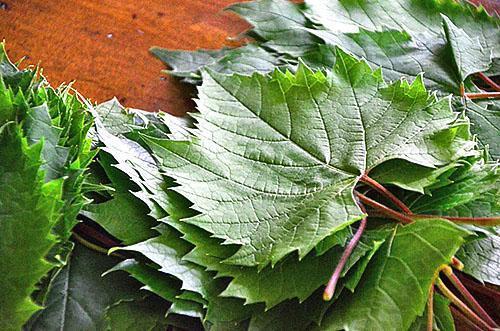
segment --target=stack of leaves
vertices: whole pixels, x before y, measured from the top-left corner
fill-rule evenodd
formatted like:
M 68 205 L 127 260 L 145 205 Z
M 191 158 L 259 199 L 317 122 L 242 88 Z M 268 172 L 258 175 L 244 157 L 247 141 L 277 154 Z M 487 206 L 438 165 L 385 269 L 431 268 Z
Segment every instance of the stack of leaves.
M 91 141 L 86 135 L 92 124 L 92 118 L 75 96 L 70 93 L 71 86 L 63 86 L 56 90 L 50 88 L 38 69 L 20 70 L 9 61 L 4 50 L 4 44 L 0 44 L 0 262 L 2 273 L 0 284 L 2 291 L 0 298 L 0 330 L 18 330 L 30 315 L 38 309 L 36 303 L 41 303 L 53 274 L 66 262 L 73 245 L 68 240 L 80 209 L 88 202 L 83 193 L 85 189 L 85 171 L 95 154 L 91 149 Z M 42 277 L 46 278 L 36 287 Z
M 498 159 L 500 143 L 498 133 L 498 87 L 487 75 L 498 74 L 498 19 L 488 16 L 482 9 L 446 0 L 364 2 L 311 0 L 303 4 L 267 0 L 233 5 L 232 9 L 255 26 L 248 34 L 257 41 L 242 48 L 191 52 L 153 49 L 185 82 L 198 84 L 197 110 L 184 118 L 123 108 L 115 99 L 95 107 L 69 94 L 69 88 L 53 91 L 35 70 L 20 71 L 3 56 L 0 68 L 3 96 L 0 100 L 1 137 L 0 156 L 0 199 L 0 262 L 10 272 L 0 277 L 1 286 L 8 293 L 0 302 L 0 327 L 17 330 L 37 308 L 30 299 L 43 306 L 25 325 L 25 329 L 161 330 L 169 327 L 215 330 L 455 330 L 454 319 L 469 328 L 490 329 L 498 327 L 496 317 L 471 295 L 464 273 L 492 286 L 500 286 L 500 219 Z M 31 121 L 40 108 L 44 104 L 48 119 Z M 63 166 L 56 162 L 63 150 L 69 150 Z M 77 213 L 83 222 L 74 227 Z M 20 257 L 35 263 L 19 263 Z

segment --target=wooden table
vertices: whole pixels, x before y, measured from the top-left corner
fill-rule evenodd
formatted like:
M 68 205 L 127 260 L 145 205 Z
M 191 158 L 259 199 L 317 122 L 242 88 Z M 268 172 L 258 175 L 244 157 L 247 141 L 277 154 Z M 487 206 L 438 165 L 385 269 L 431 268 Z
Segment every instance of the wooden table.
M 6 40 L 8 53 L 13 61 L 27 55 L 26 64 L 41 64 L 48 79 L 54 85 L 75 80 L 75 87 L 85 96 L 99 103 L 115 96 L 125 105 L 150 111 L 163 110 L 179 115 L 191 107 L 189 88 L 172 78 L 161 74 L 164 65 L 149 54 L 148 49 L 154 45 L 169 48 L 192 50 L 199 48 L 219 48 L 224 45 L 235 46 L 227 37 L 236 35 L 249 26 L 235 15 L 221 10 L 235 0 L 149 0 L 145 1 L 123 0 L 2 0 L 0 4 L 0 37 Z

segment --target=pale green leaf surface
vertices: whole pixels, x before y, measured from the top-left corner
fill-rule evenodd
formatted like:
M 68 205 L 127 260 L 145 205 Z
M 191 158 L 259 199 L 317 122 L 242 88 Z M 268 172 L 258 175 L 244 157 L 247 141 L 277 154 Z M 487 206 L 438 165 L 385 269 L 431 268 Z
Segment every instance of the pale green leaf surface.
M 479 37 L 471 37 L 462 29 L 458 27 L 447 17 L 443 14 L 443 24 L 447 40 L 449 43 L 458 72 L 460 78 L 462 82 L 470 75 L 474 73 L 486 71 L 489 69 L 491 63 L 492 53 L 492 48 L 484 48 L 479 39 Z
M 486 282 L 500 286 L 500 240 L 499 235 L 491 234 L 483 238 L 477 239 L 467 243 L 458 251 L 457 256 L 464 264 L 464 272 L 465 272 L 482 282 Z
M 445 15 L 456 25 L 472 36 L 477 36 L 483 48 L 490 49 L 494 57 L 498 57 L 500 53 L 500 48 L 497 43 L 499 34 L 498 27 L 499 21 L 495 18 L 489 17 L 484 9 L 477 9 L 469 4 L 456 2 L 449 0 L 442 1 L 428 0 L 419 1 L 405 0 L 378 0 L 361 3 L 347 0 L 326 1 L 322 0 L 306 0 L 307 16 L 314 22 L 320 24 L 326 29 L 334 33 L 358 32 L 360 28 L 372 31 L 380 31 L 381 27 L 410 32 L 415 40 L 424 42 L 428 40 L 430 36 L 435 39 L 442 39 L 443 37 L 441 13 Z
M 323 239 L 359 219 L 362 215 L 352 197 L 352 190 L 359 175 L 386 161 L 399 158 L 418 164 L 432 167 L 445 164 L 462 155 L 469 153 L 473 145 L 468 141 L 468 125 L 453 113 L 447 99 L 437 100 L 428 94 L 419 78 L 410 84 L 402 80 L 386 87 L 378 70 L 373 72 L 366 63 L 339 51 L 339 59 L 332 75 L 324 76 L 321 72 L 314 73 L 302 65 L 296 75 L 277 71 L 271 76 L 228 76 L 206 71 L 199 96 L 196 137 L 189 141 L 172 141 L 147 138 L 149 145 L 157 157 L 163 160 L 163 170 L 180 184 L 175 190 L 193 202 L 193 208 L 202 214 L 183 220 L 196 225 L 224 240 L 226 244 L 243 245 L 226 263 L 264 268 L 270 262 L 274 264 L 295 249 L 302 258 Z
M 304 29 L 308 23 L 306 18 L 301 11 L 299 6 L 288 1 L 260 0 L 261 1 L 244 2 L 231 5 L 228 9 L 238 14 L 253 25 L 252 32 L 256 34 L 265 41 L 263 45 L 272 49 L 280 53 L 286 53 L 296 57 L 302 55 L 309 50 L 314 48 L 318 40 Z
M 173 69 L 165 72 L 178 77 L 183 77 L 185 82 L 194 83 L 201 80 L 201 70 L 208 68 L 217 72 L 224 73 L 229 73 L 250 74 L 254 72 L 259 72 L 266 73 L 271 71 L 277 66 L 282 64 L 277 56 L 261 48 L 254 44 L 250 44 L 239 48 L 229 49 L 224 48 L 217 51 L 200 50 L 191 51 L 170 50 L 154 47 L 149 51 L 167 65 Z
M 472 133 L 477 135 L 477 139 L 482 146 L 487 147 L 491 157 L 495 160 L 500 160 L 500 103 L 498 101 L 493 101 L 477 103 L 468 100 L 466 106 L 466 114 L 471 122 L 471 129 Z

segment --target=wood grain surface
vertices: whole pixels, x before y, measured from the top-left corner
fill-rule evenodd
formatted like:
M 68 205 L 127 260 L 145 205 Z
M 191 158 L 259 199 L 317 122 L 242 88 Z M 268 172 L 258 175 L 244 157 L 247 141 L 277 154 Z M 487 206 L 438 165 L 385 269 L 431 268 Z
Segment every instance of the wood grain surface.
M 164 65 L 149 54 L 148 49 L 154 45 L 169 48 L 192 50 L 199 48 L 219 48 L 224 45 L 235 46 L 228 38 L 236 35 L 248 27 L 246 23 L 233 14 L 222 10 L 235 0 L 44 0 L 5 0 L 0 2 L 0 38 L 5 39 L 10 57 L 15 61 L 26 55 L 25 65 L 41 63 L 45 75 L 53 85 L 75 80 L 75 86 L 82 94 L 96 102 L 101 102 L 116 96 L 124 105 L 150 111 L 163 110 L 179 115 L 191 107 L 189 88 L 172 78 L 161 74 Z

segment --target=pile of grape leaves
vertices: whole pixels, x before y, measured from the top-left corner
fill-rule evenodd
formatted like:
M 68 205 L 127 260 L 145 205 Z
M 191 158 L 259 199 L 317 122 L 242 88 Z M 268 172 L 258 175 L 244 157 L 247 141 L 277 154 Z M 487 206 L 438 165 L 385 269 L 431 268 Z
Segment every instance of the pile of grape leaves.
M 500 213 L 498 160 L 500 156 L 500 88 L 495 77 L 500 75 L 500 20 L 479 7 L 451 0 L 306 0 L 302 5 L 282 0 L 262 0 L 236 4 L 228 8 L 254 26 L 244 34 L 253 40 L 238 48 L 215 50 L 181 51 L 152 47 L 151 52 L 169 66 L 168 73 L 196 86 L 196 108 L 184 117 L 125 108 L 115 99 L 95 106 L 67 84 L 53 89 L 36 66 L 21 70 L 7 58 L 4 43 L 0 48 L 0 330 L 455 330 L 455 323 L 468 330 L 494 330 L 500 316 L 471 294 L 470 280 L 474 278 L 495 301 L 500 283 Z

